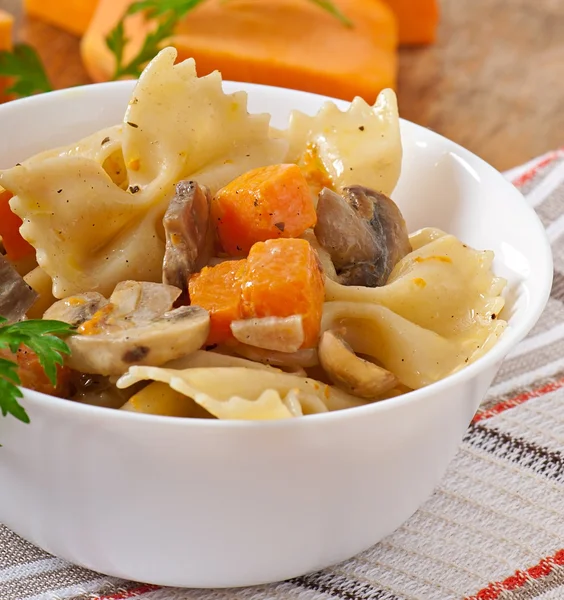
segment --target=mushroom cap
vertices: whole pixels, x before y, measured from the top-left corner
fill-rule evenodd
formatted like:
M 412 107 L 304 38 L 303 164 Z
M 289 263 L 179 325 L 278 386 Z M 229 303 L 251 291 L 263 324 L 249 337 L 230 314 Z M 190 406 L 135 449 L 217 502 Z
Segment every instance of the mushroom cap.
M 362 186 L 352 186 L 344 188 L 342 196 L 325 187 L 320 193 L 317 208 L 318 220 L 314 230 L 319 243 L 328 251 L 335 266 L 341 282 L 346 285 L 357 285 L 371 287 L 384 285 L 397 262 L 411 251 L 411 247 L 405 222 L 397 205 L 384 194 Z
M 21 320 L 29 309 L 37 299 L 38 295 L 25 281 L 13 266 L 4 256 L 0 254 L 0 315 L 7 319 L 9 323 Z
M 189 276 L 203 267 L 211 256 L 213 247 L 213 239 L 212 230 L 209 226 L 209 217 L 211 197 L 210 193 L 206 187 L 198 185 L 195 181 L 183 180 L 176 185 L 176 192 L 167 209 L 163 221 L 166 239 L 165 254 L 163 264 L 163 283 L 173 285 L 186 292 Z
M 90 335 L 78 335 L 69 337 L 67 342 L 72 353 L 67 362 L 70 367 L 85 373 L 94 373 L 106 375 L 121 375 L 133 365 L 159 366 L 193 352 L 202 347 L 208 336 L 210 319 L 207 311 L 197 306 L 185 306 L 165 313 L 154 320 L 128 329 L 122 329 Z
M 185 306 L 172 310 L 173 304 L 182 291 L 174 286 L 149 282 L 125 281 L 119 283 L 108 300 L 98 293 L 90 292 L 58 301 L 45 313 L 45 318 L 55 318 L 78 326 L 77 333 L 66 340 L 72 353 L 67 360 L 67 365 L 79 372 L 106 375 L 121 375 L 133 364 L 158 366 L 191 353 L 200 348 L 205 342 L 209 333 L 210 321 L 209 313 L 199 306 Z
M 343 390 L 357 397 L 368 399 L 375 399 L 394 388 L 399 382 L 395 375 L 383 368 L 358 356 L 354 352 L 344 340 L 341 332 L 334 330 L 329 330 L 324 332 L 321 338 L 318 350 L 320 363 L 333 383 Z

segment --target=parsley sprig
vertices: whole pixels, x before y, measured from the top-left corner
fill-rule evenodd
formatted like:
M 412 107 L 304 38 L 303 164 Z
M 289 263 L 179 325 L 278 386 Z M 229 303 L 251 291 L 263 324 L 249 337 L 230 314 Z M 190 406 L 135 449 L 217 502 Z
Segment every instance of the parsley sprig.
M 59 321 L 47 320 L 31 320 L 19 322 L 8 325 L 6 318 L 0 317 L 0 349 L 8 348 L 11 352 L 16 353 L 23 344 L 35 353 L 49 380 L 55 387 L 57 380 L 57 365 L 63 365 L 63 355 L 71 354 L 67 344 L 60 338 L 72 334 L 74 330 L 71 325 Z M 23 407 L 19 404 L 18 399 L 24 396 L 19 386 L 21 382 L 17 371 L 18 365 L 14 362 L 5 358 L 0 358 L 0 412 L 4 417 L 10 414 L 24 423 L 29 423 L 29 417 Z
M 116 64 L 112 79 L 116 80 L 127 76 L 138 77 L 147 63 L 159 52 L 163 43 L 173 35 L 175 26 L 187 13 L 206 0 L 137 0 L 128 7 L 119 22 L 110 32 L 106 38 L 106 44 L 114 55 Z M 150 21 L 156 21 L 156 27 L 153 32 L 148 33 L 138 53 L 129 62 L 124 63 L 124 50 L 129 40 L 126 36 L 124 23 L 128 16 L 135 14 L 144 11 L 146 19 Z

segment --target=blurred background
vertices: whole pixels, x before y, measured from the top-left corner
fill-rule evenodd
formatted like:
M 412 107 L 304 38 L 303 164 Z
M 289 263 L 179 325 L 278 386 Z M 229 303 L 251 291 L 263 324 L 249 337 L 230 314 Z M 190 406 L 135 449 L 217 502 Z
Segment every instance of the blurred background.
M 540 154 L 564 145 L 564 0 L 334 0 L 333 4 L 308 0 L 205 0 L 174 24 L 174 42 L 184 54 L 195 54 L 200 75 L 216 67 L 228 78 L 296 87 L 347 99 L 358 92 L 372 103 L 379 87 L 390 84 L 397 89 L 401 116 L 445 135 L 474 152 L 501 170 L 518 165 Z M 25 42 L 36 50 L 53 88 L 59 88 L 112 78 L 117 49 L 109 50 L 107 40 L 132 1 L 119 0 L 0 0 L 0 9 L 15 17 L 10 36 L 16 42 Z M 138 12 L 125 20 L 125 37 L 132 48 L 124 50 L 124 56 L 134 57 L 150 33 L 167 19 L 166 6 L 179 7 L 182 0 L 156 0 L 144 4 L 149 8 L 149 18 Z M 0 41 L 9 35 L 0 18 Z M 339 18 L 328 13 L 331 6 L 339 11 Z

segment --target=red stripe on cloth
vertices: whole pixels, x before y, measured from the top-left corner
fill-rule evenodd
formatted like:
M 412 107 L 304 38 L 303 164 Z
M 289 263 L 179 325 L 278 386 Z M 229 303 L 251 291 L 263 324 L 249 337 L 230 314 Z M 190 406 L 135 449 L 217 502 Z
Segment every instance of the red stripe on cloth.
M 161 587 L 155 585 L 145 584 L 130 590 L 116 593 L 116 594 L 100 596 L 95 596 L 92 600 L 126 600 L 130 598 L 134 598 L 147 593 L 161 589 Z
M 499 403 L 490 408 L 476 414 L 472 421 L 474 423 L 493 417 L 507 410 L 515 407 L 533 398 L 537 398 L 564 387 L 564 378 L 562 378 L 544 385 L 538 388 L 520 394 L 514 397 Z
M 512 182 L 515 187 L 522 187 L 526 183 L 532 179 L 538 172 L 538 171 L 556 160 L 561 155 L 559 151 L 556 151 L 551 153 L 543 159 L 537 163 L 536 163 L 529 169 L 523 173 L 516 179 Z
M 525 570 L 518 570 L 512 575 L 501 581 L 489 583 L 487 586 L 472 596 L 467 597 L 463 600 L 497 600 L 504 591 L 511 591 L 522 587 L 526 584 L 543 578 L 551 574 L 555 566 L 564 566 L 564 549 L 561 549 L 552 556 L 543 558 L 539 563 Z

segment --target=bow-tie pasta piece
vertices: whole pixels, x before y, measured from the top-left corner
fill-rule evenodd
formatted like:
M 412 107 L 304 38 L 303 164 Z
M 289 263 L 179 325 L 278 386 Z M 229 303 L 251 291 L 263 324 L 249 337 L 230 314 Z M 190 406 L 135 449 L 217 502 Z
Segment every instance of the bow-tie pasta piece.
M 72 156 L 81 156 L 85 158 L 90 158 L 102 164 L 111 155 L 115 152 L 121 149 L 121 143 L 122 125 L 115 125 L 98 131 L 78 141 L 67 145 L 49 149 L 38 153 L 29 158 L 25 162 L 26 166 L 33 166 L 49 158 Z
M 0 173 L 0 184 L 16 194 L 10 202 L 11 209 L 24 221 L 20 229 L 23 236 L 36 250 L 38 265 L 53 279 L 53 293 L 56 299 L 93 290 L 108 295 L 118 282 L 125 280 L 157 281 L 161 279 L 164 244 L 156 227 L 163 211 L 162 204 L 163 191 L 149 188 L 134 195 L 118 187 L 97 161 L 79 156 L 62 155 L 35 162 L 30 166 L 26 163 Z
M 501 321 L 492 322 L 492 327 L 474 327 L 456 336 L 446 338 L 430 330 L 415 324 L 383 306 L 374 304 L 354 302 L 325 302 L 322 325 L 322 331 L 338 331 L 356 353 L 372 357 L 398 378 L 402 384 L 412 389 L 416 389 L 438 381 L 472 362 L 492 347 L 503 332 L 505 324 Z
M 287 149 L 287 142 L 269 138 L 270 114 L 250 115 L 247 111 L 247 95 L 244 91 L 228 94 L 223 93 L 221 75 L 217 71 L 198 79 L 194 59 L 189 59 L 174 65 L 177 54 L 175 48 L 166 48 L 159 53 L 144 70 L 134 91 L 124 119 L 124 158 L 130 173 L 131 184 L 142 186 L 158 178 L 164 178 L 170 184 L 189 176 L 210 187 L 212 192 L 243 172 L 252 168 L 282 161 Z M 204 180 L 200 175 L 211 167 L 215 177 Z
M 388 89 L 380 93 L 374 106 L 370 106 L 360 98 L 356 97 L 346 111 L 340 111 L 334 103 L 328 101 L 315 116 L 309 116 L 297 111 L 293 111 L 288 129 L 277 133 L 289 140 L 290 148 L 287 157 L 288 162 L 300 162 L 313 151 L 337 190 L 352 185 L 361 185 L 390 195 L 399 179 L 401 167 L 402 151 L 397 103 L 395 93 Z
M 118 381 L 118 387 L 126 388 L 142 380 L 150 380 L 168 383 L 173 389 L 189 397 L 219 419 L 239 419 L 266 420 L 288 418 L 301 415 L 360 406 L 366 403 L 334 387 L 309 379 L 286 373 L 237 367 L 193 368 L 179 370 L 151 367 L 132 366 Z
M 223 93 L 220 74 L 215 73 L 203 78 L 197 78 L 193 59 L 174 66 L 176 50 L 169 48 L 160 53 L 145 70 L 133 93 L 123 125 L 106 129 L 77 143 L 33 157 L 22 165 L 0 173 L 0 183 L 16 195 L 11 202 L 12 210 L 23 219 L 22 234 L 36 249 L 39 264 L 53 280 L 53 292 L 56 298 L 89 291 L 107 294 L 122 280 L 160 281 L 164 247 L 161 222 L 177 182 L 185 176 L 194 175 L 214 191 L 247 169 L 282 160 L 287 150 L 287 141 L 269 138 L 269 115 L 249 115 L 246 110 L 246 94 L 242 92 L 229 95 Z
M 504 305 L 504 299 L 501 294 L 505 286 L 505 280 L 494 276 L 491 267 L 494 253 L 487 251 L 479 251 L 469 247 L 453 236 L 437 231 L 431 240 L 406 256 L 397 264 L 385 285 L 378 288 L 343 286 L 331 280 L 326 279 L 326 300 L 376 303 L 386 307 L 414 323 L 446 337 L 452 337 L 474 328 L 492 329 L 498 327 L 497 318 Z

